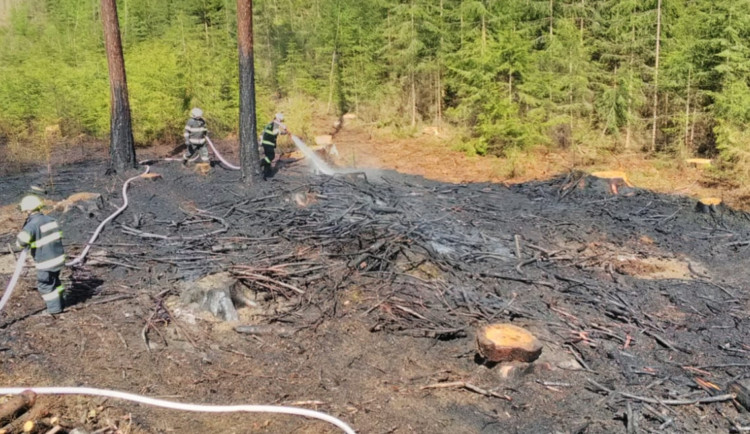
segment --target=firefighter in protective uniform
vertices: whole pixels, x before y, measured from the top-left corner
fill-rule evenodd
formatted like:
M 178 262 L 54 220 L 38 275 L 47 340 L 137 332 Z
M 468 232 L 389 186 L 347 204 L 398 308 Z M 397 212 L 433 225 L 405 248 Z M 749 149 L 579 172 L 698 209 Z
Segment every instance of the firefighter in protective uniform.
M 261 161 L 261 165 L 263 169 L 263 174 L 264 180 L 273 175 L 272 161 L 275 159 L 275 151 L 277 143 L 278 134 L 284 135 L 289 133 L 286 125 L 282 123 L 284 119 L 283 113 L 277 113 L 272 121 L 266 125 L 263 131 L 261 142 L 264 153 L 264 157 Z
M 23 198 L 20 204 L 21 211 L 29 214 L 22 230 L 17 236 L 17 247 L 22 248 L 30 248 L 31 254 L 34 259 L 37 271 L 37 288 L 46 304 L 47 312 L 54 314 L 61 313 L 63 309 L 63 297 L 64 287 L 60 279 L 60 273 L 65 264 L 65 256 L 62 241 L 62 232 L 56 220 L 42 213 L 43 203 L 37 196 L 30 195 Z
M 187 122 L 184 131 L 185 144 L 187 149 L 182 158 L 183 164 L 187 164 L 188 160 L 198 153 L 202 162 L 209 163 L 209 157 L 208 150 L 206 146 L 207 141 L 206 137 L 208 133 L 205 120 L 202 117 L 204 112 L 199 108 L 193 108 L 190 114 L 190 118 Z

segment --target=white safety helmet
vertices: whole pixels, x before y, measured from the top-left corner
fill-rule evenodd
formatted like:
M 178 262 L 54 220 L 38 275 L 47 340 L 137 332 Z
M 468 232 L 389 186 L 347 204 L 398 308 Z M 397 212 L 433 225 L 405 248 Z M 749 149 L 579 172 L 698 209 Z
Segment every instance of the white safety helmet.
M 20 207 L 21 211 L 26 212 L 34 211 L 42 208 L 43 204 L 41 200 L 36 196 L 32 195 L 28 195 L 23 198 L 20 203 Z
M 284 119 L 284 114 L 280 112 L 278 113 L 276 113 L 275 118 L 278 122 L 282 122 Z
M 203 111 L 199 108 L 195 107 L 197 108 L 193 108 L 190 113 L 192 118 L 198 118 L 202 117 L 203 113 Z

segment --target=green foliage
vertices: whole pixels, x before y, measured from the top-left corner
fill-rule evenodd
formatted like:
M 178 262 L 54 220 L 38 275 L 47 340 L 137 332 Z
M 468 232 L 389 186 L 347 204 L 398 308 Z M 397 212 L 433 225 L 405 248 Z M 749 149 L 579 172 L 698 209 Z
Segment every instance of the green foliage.
M 406 134 L 420 129 L 419 122 L 439 125 L 445 121 L 466 134 L 459 147 L 468 153 L 519 156 L 532 146 L 571 146 L 585 155 L 603 148 L 617 152 L 638 138 L 650 135 L 654 95 L 658 102 L 660 149 L 669 152 L 718 151 L 729 164 L 741 164 L 747 153 L 750 94 L 750 0 L 678 0 L 663 2 L 659 84 L 655 87 L 656 0 L 535 0 L 513 1 L 471 0 L 286 0 L 254 0 L 257 113 L 262 125 L 278 110 L 287 110 L 294 130 L 306 134 L 315 110 L 339 114 L 355 110 L 363 122 Z M 182 126 L 191 107 L 203 107 L 213 135 L 236 133 L 238 105 L 236 26 L 236 2 L 229 0 L 118 0 L 136 142 L 142 144 L 180 141 Z M 32 140 L 49 124 L 58 124 L 65 136 L 107 137 L 109 125 L 109 93 L 98 0 L 26 0 L 18 3 L 0 31 L 0 134 L 17 141 Z

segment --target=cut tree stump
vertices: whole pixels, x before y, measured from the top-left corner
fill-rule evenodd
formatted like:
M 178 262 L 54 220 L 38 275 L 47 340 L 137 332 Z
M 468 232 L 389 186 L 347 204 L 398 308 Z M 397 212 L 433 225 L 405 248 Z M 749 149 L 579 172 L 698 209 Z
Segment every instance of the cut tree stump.
M 590 174 L 579 171 L 574 171 L 569 176 L 565 183 L 560 189 L 561 196 L 564 197 L 576 190 L 580 190 L 595 191 L 603 193 L 613 194 L 628 193 L 634 186 L 629 180 L 627 174 L 622 171 L 604 171 L 594 172 Z
M 691 159 L 686 159 L 685 161 L 688 166 L 699 168 L 703 168 L 711 166 L 711 159 L 693 158 L 689 158 Z
M 37 425 L 35 421 L 30 420 L 25 422 L 22 429 L 24 433 L 33 433 L 37 431 Z
M 80 192 L 70 195 L 68 198 L 54 204 L 54 210 L 66 213 L 75 208 L 77 208 L 89 214 L 95 214 L 104 207 L 103 199 L 101 194 L 88 192 Z
M 727 391 L 736 395 L 736 400 L 745 410 L 750 411 L 750 388 L 746 387 L 750 384 L 750 382 L 746 381 L 744 383 L 740 382 L 736 382 L 730 383 L 727 387 Z
M 19 395 L 14 396 L 9 400 L 0 406 L 0 426 L 1 426 L 13 420 L 16 416 L 34 405 L 36 396 L 32 391 L 26 391 Z
M 702 198 L 698 200 L 695 210 L 700 213 L 715 213 L 718 207 L 722 204 L 722 200 L 720 198 L 712 197 L 708 197 L 706 198 Z
M 482 357 L 491 362 L 517 361 L 526 362 L 531 362 L 537 359 L 541 354 L 542 350 L 542 346 L 540 342 L 533 334 L 520 327 L 509 324 L 491 324 L 478 329 L 477 338 L 478 351 Z
M 161 179 L 162 177 L 162 175 L 157 173 L 149 173 L 141 175 L 141 179 L 142 178 L 154 181 L 153 180 Z
M 206 174 L 207 176 L 211 169 L 211 167 L 209 163 L 197 163 L 195 166 L 195 171 L 200 174 L 205 176 Z
M 333 136 L 331 135 L 321 135 L 319 136 L 315 136 L 314 139 L 315 145 L 318 146 L 324 147 L 325 146 L 329 146 L 333 144 Z
M 619 190 L 625 187 L 632 188 L 633 184 L 629 180 L 626 173 L 622 171 L 600 171 L 591 173 L 591 177 L 606 183 L 608 191 L 612 194 L 618 194 Z

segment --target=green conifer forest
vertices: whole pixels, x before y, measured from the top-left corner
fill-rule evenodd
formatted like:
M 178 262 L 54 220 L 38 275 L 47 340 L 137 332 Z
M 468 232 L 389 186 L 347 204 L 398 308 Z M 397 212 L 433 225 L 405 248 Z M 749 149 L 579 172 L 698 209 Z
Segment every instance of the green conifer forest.
M 450 127 L 462 132 L 461 146 L 472 152 L 497 155 L 534 146 L 596 146 L 605 143 L 614 149 L 679 155 L 717 155 L 730 164 L 742 167 L 750 154 L 750 0 L 254 0 L 254 32 L 259 118 L 271 116 L 279 100 L 298 101 L 301 108 L 313 101 L 333 113 L 356 112 L 363 121 L 404 130 L 426 125 Z M 193 106 L 203 107 L 214 134 L 236 133 L 238 108 L 236 2 L 231 0 L 119 0 L 118 4 L 136 141 L 139 145 L 177 141 L 188 110 Z M 34 141 L 49 124 L 58 124 L 63 136 L 106 139 L 109 123 L 107 70 L 98 0 L 7 0 L 0 17 L 0 138 L 16 141 Z

